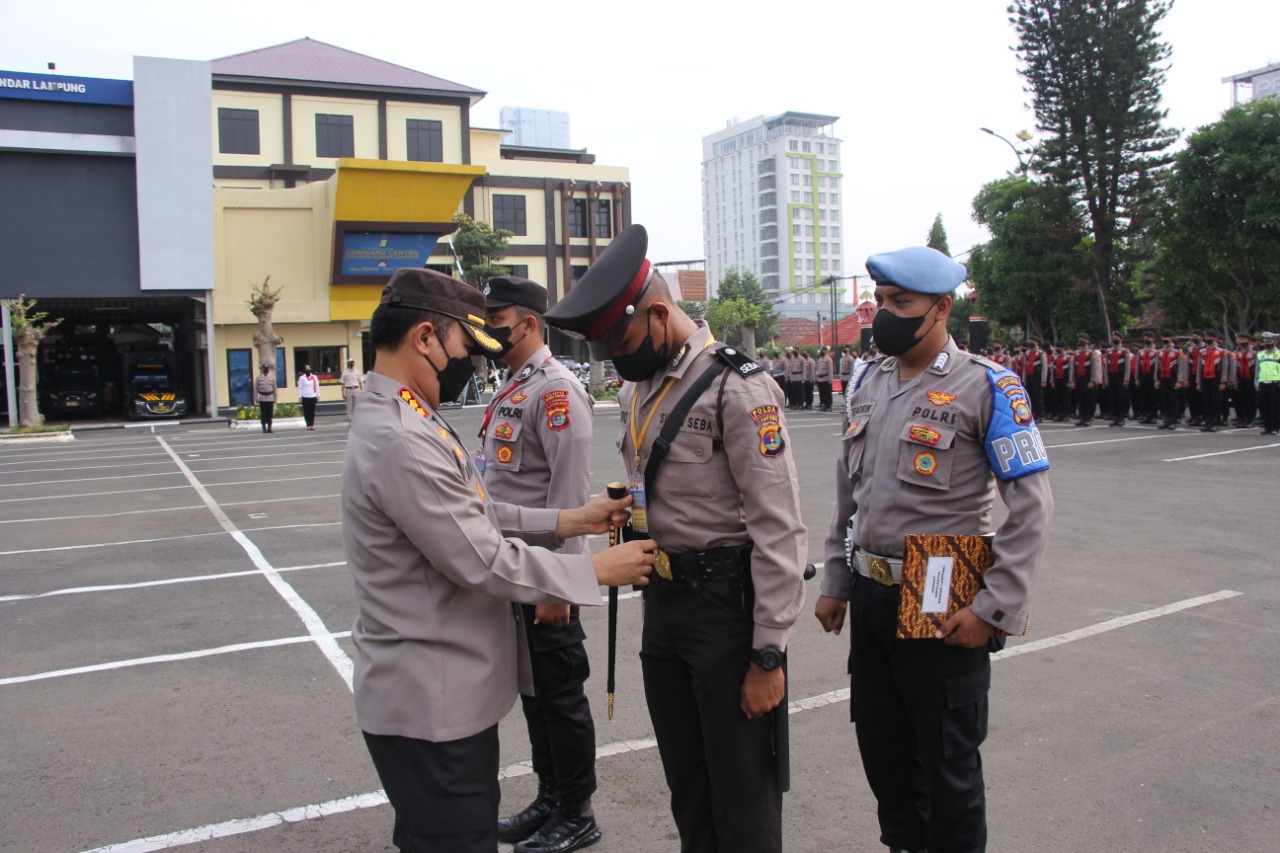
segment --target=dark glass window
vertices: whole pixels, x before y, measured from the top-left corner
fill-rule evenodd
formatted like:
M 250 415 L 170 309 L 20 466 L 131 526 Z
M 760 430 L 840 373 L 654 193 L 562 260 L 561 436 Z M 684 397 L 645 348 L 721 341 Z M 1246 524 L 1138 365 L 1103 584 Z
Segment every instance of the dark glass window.
M 570 237 L 587 237 L 587 200 L 582 198 L 572 198 L 569 202 L 569 213 L 568 232 Z
M 528 278 L 529 266 L 526 264 L 504 264 L 502 265 L 509 270 L 509 275 L 524 278 Z
M 595 220 L 595 236 L 598 238 L 608 238 L 613 236 L 612 219 L 612 205 L 610 201 L 606 199 L 598 199 L 596 203 Z
M 525 197 L 521 195 L 505 195 L 495 194 L 492 199 L 493 211 L 493 228 L 511 231 L 515 236 L 525 236 L 527 232 Z
M 432 162 L 443 162 L 443 145 L 442 122 L 435 120 L 425 120 L 407 119 L 407 159 L 411 161 Z
M 223 108 L 218 109 L 219 153 L 256 155 L 260 153 L 259 116 L 258 110 Z
M 336 158 L 341 157 L 354 157 L 354 138 L 353 117 L 349 115 L 323 114 L 316 114 L 316 153 L 318 157 Z

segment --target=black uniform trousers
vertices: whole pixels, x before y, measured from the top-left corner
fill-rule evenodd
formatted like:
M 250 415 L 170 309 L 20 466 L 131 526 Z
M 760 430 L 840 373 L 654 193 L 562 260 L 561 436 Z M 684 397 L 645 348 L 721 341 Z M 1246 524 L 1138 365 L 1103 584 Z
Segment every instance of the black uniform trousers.
M 1053 380 L 1054 412 L 1054 417 L 1059 420 L 1067 420 L 1072 413 L 1070 379 L 1065 378 Z
M 820 407 L 826 410 L 831 410 L 833 402 L 832 383 L 829 381 L 819 381 L 817 385 Z
M 1157 418 L 1159 411 L 1156 394 L 1156 389 L 1154 373 L 1140 374 L 1134 386 L 1135 394 L 1135 414 L 1144 420 L 1153 421 Z
M 900 640 L 895 638 L 900 586 L 885 586 L 855 574 L 850 617 L 851 634 L 852 712 L 865 773 L 877 801 L 882 843 L 890 847 L 943 853 L 986 850 L 985 789 L 979 748 L 987 734 L 990 658 L 987 649 L 963 649 L 935 640 Z
M 1250 426 L 1257 416 L 1257 409 L 1255 388 L 1252 378 L 1240 380 L 1235 391 L 1235 408 L 1237 421 L 1243 426 Z
M 671 809 L 681 840 L 681 853 L 781 853 L 781 799 L 773 750 L 773 714 L 749 721 L 741 710 L 741 688 L 748 668 L 754 628 L 750 587 L 737 579 L 707 582 L 696 588 L 682 582 L 667 582 L 653 574 L 643 593 L 644 613 L 641 658 L 646 697 L 671 798 Z
M 1222 420 L 1222 400 L 1220 378 L 1216 377 L 1202 377 L 1199 382 L 1200 402 L 1202 417 L 1206 426 L 1218 426 Z
M 258 403 L 260 411 L 260 424 L 264 432 L 272 430 L 273 418 L 275 401 L 263 401 Z
M 814 381 L 804 381 L 802 384 L 802 408 L 811 410 L 813 401 L 814 385 Z
M 1129 407 L 1128 390 L 1125 378 L 1122 373 L 1110 373 L 1107 379 L 1107 405 L 1109 417 L 1114 421 L 1127 420 Z
M 402 853 L 493 853 L 497 848 L 496 832 L 501 791 L 498 782 L 499 751 L 498 724 L 477 734 L 453 741 L 435 742 L 405 737 L 363 733 L 367 747 L 396 816 L 392 841 Z
M 1162 415 L 1167 423 L 1176 424 L 1182 417 L 1183 407 L 1177 387 L 1177 380 L 1173 378 L 1160 378 L 1158 382 Z
M 591 797 L 597 786 L 595 769 L 596 745 L 594 724 L 584 686 L 590 672 L 589 661 L 583 642 L 578 641 L 556 648 L 536 649 L 534 637 L 530 637 L 531 657 L 535 696 L 520 696 L 530 738 L 533 770 L 540 777 L 552 783 L 551 793 L 557 801 L 569 804 L 579 804 Z M 528 622 L 530 634 L 543 629 Z
M 1027 378 L 1023 383 L 1026 390 L 1033 415 L 1038 419 L 1045 419 L 1048 413 L 1045 408 L 1044 389 L 1039 376 Z
M 1096 408 L 1095 388 L 1090 388 L 1087 380 L 1077 377 L 1074 390 L 1076 407 L 1079 421 L 1087 423 L 1093 420 Z
M 1263 428 L 1268 431 L 1275 432 L 1280 431 L 1280 382 L 1265 382 L 1257 384 L 1257 395 Z
M 314 426 L 316 409 L 318 401 L 318 397 L 302 397 L 300 400 L 305 424 L 308 428 Z

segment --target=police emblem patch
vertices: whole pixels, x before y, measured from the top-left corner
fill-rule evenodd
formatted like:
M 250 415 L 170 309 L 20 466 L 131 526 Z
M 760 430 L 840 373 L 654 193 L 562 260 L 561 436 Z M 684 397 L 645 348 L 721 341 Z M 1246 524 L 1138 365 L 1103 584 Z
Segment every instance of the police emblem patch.
M 752 409 L 750 415 L 757 428 L 760 439 L 759 446 L 759 452 L 763 455 L 769 457 L 777 457 L 785 451 L 785 441 L 781 433 L 781 420 L 777 405 L 762 405 Z
M 956 395 L 946 392 L 931 390 L 927 390 L 926 395 L 930 402 L 936 406 L 945 406 L 956 400 Z
M 1010 399 L 1010 405 L 1012 409 L 1015 422 L 1019 425 L 1024 426 L 1031 424 L 1033 420 L 1033 416 L 1030 407 L 1025 398 L 1019 397 Z
M 518 405 L 528 399 L 528 395 L 522 392 L 514 395 L 510 398 L 510 403 L 514 405 Z
M 503 422 L 494 428 L 494 436 L 499 439 L 506 440 L 511 438 L 514 434 L 514 430 L 509 422 Z
M 936 470 L 937 462 L 935 454 L 927 450 L 916 455 L 914 462 L 914 470 L 919 474 L 923 476 L 932 476 Z
M 509 464 L 511 461 L 514 455 L 512 448 L 508 445 L 504 445 L 498 448 L 496 456 L 498 462 L 502 464 Z
M 569 404 L 569 391 L 561 389 L 550 391 L 543 395 L 543 401 L 546 408 L 547 424 L 550 429 L 557 431 L 564 430 L 570 425 Z
M 849 425 L 845 431 L 845 436 L 849 436 L 853 434 L 857 429 L 861 422 L 859 421 L 852 421 Z
M 941 433 L 931 427 L 924 425 L 911 425 L 909 432 L 911 440 L 921 443 L 931 445 L 937 445 L 941 438 Z

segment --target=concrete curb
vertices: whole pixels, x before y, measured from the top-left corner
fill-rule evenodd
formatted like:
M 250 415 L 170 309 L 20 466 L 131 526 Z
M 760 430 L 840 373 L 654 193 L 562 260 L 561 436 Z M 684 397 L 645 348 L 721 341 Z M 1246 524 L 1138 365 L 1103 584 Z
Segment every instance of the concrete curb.
M 272 423 L 273 432 L 276 428 L 287 429 L 298 429 L 305 428 L 305 421 L 303 417 L 274 419 Z M 261 431 L 261 422 L 256 419 L 247 419 L 245 420 L 233 420 L 228 423 L 229 427 L 234 430 L 252 430 Z
M 75 441 L 75 436 L 68 430 L 54 433 L 35 433 L 16 435 L 0 435 L 0 445 L 47 444 Z

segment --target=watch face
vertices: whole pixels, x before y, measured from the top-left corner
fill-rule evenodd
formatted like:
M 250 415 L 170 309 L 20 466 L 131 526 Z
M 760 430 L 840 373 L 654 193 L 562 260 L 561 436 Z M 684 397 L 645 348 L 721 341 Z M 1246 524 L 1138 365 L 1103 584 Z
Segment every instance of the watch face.
M 780 651 L 771 647 L 766 647 L 765 649 L 756 651 L 753 656 L 757 664 L 764 670 L 769 671 L 776 669 L 781 665 L 783 658 Z

